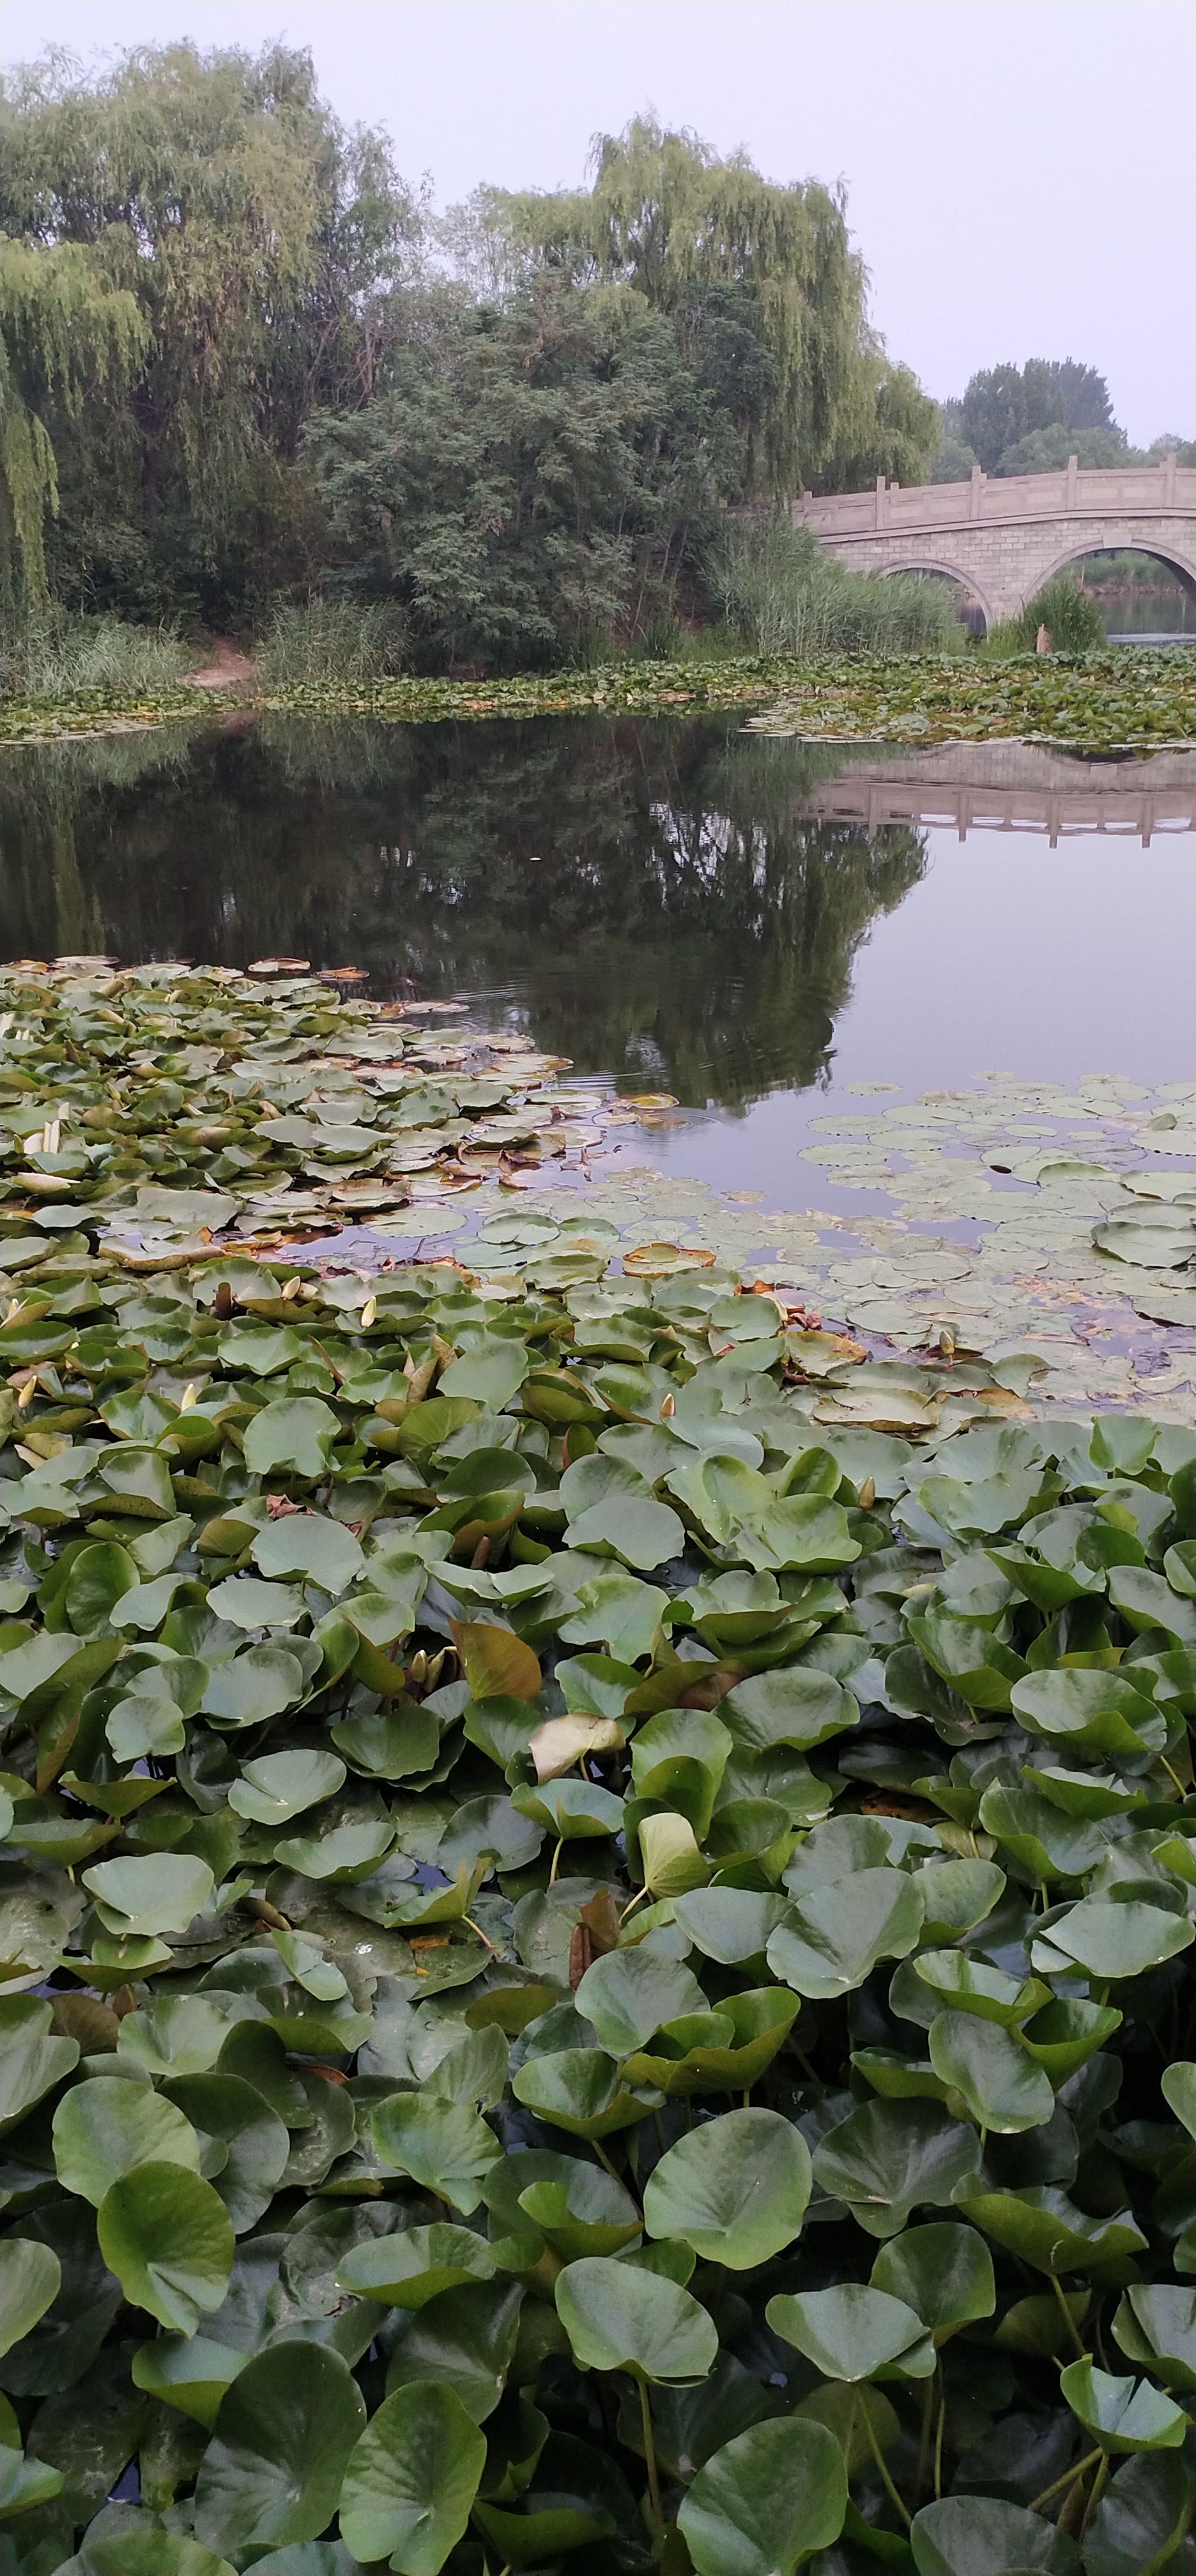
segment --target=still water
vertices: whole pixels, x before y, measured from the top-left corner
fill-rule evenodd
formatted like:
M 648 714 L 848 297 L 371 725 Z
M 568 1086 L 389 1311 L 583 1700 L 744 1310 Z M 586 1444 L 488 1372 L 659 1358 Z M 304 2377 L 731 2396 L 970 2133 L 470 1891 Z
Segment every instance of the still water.
M 1069 1083 L 1100 1069 L 1152 1086 L 1191 1079 L 1196 1066 L 1196 754 L 1100 764 L 1003 743 L 910 754 L 765 740 L 730 716 L 690 721 L 549 719 L 463 726 L 312 725 L 274 719 L 12 750 L 0 762 L 0 953 L 7 957 L 104 950 L 125 961 L 179 957 L 242 966 L 269 954 L 364 968 L 375 994 L 468 998 L 491 1026 L 525 1027 L 539 1044 L 632 1091 L 669 1091 L 686 1114 L 649 1140 L 655 1165 L 797 1206 L 809 1195 L 808 1122 L 856 1086 L 886 1082 L 909 1094 L 967 1085 L 988 1068 Z

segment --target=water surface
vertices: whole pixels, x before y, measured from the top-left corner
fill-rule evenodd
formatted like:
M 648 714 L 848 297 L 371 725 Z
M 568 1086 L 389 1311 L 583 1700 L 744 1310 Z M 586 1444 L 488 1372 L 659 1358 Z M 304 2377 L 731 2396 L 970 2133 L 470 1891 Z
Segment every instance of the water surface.
M 177 957 L 244 966 L 265 955 L 302 955 L 318 968 L 359 965 L 377 994 L 469 998 L 493 1025 L 521 1026 L 584 1073 L 675 1096 L 686 1115 L 649 1138 L 656 1164 L 796 1206 L 809 1196 L 808 1123 L 854 1085 L 889 1083 L 910 1094 L 964 1086 L 991 1067 L 1071 1083 L 1091 1071 L 1117 1071 L 1149 1086 L 1191 1079 L 1195 1067 L 1196 757 L 1094 763 L 1003 743 L 909 755 L 759 738 L 731 715 L 694 720 L 576 719 L 414 727 L 233 720 L 210 728 L 12 749 L 0 763 L 0 950 L 7 956 L 107 951 L 124 961 Z

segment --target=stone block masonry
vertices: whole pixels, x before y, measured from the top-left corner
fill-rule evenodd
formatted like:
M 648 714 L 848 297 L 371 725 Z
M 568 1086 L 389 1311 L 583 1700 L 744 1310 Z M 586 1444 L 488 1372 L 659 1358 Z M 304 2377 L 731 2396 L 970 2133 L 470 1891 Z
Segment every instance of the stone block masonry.
M 1128 549 L 1148 552 L 1172 568 L 1196 597 L 1196 469 L 1179 468 L 1173 455 L 1156 468 L 1079 469 L 1074 456 L 1062 472 L 1015 478 L 987 478 L 977 467 L 968 483 L 903 488 L 880 479 L 866 492 L 814 498 L 805 494 L 791 505 L 794 523 L 809 526 L 832 553 L 862 572 L 934 571 L 949 576 L 974 596 L 988 626 L 1015 615 L 1050 576 L 1092 552 Z

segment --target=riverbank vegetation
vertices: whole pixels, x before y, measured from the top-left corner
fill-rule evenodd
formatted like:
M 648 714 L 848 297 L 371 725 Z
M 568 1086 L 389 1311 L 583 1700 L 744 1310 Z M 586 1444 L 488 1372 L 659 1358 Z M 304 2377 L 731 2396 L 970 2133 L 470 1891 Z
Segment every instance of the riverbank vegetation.
M 1087 589 L 1064 573 L 1048 581 L 1024 606 L 1017 617 L 1001 622 L 989 631 L 980 649 L 985 658 L 1001 658 L 1035 652 L 1041 635 L 1047 638 L 1047 650 L 1072 656 L 1100 652 L 1105 642 L 1105 626 L 1098 603 Z
M 258 678 L 220 693 L 222 719 L 270 709 L 298 716 L 375 718 L 392 724 L 578 713 L 676 715 L 739 707 L 755 721 L 816 741 L 909 743 L 1012 738 L 1063 744 L 1095 753 L 1148 751 L 1196 740 L 1196 670 L 1187 654 L 1122 647 L 1102 654 L 1036 656 L 1032 650 L 968 656 L 880 652 L 837 658 L 708 653 L 679 660 L 632 657 L 528 678 L 298 678 L 266 687 Z M 215 719 L 212 701 L 190 686 L 173 684 L 134 695 L 122 689 L 80 689 L 50 700 L 12 699 L 0 704 L 0 744 Z
M 620 1243 L 583 1192 L 500 1196 L 461 1260 L 337 1268 L 294 1239 L 348 1193 L 403 1239 L 430 1143 L 517 1166 L 551 1062 L 447 1044 L 303 973 L 5 969 L 3 1321 L 0 1895 L 5 1948 L 4 2448 L 14 2570 L 207 2576 L 391 2566 L 398 2576 L 777 2572 L 846 2536 L 872 2562 L 945 2571 L 1182 2569 L 1191 2502 L 1192 1760 L 1196 1435 L 1182 1423 L 1034 1407 L 1034 1356 L 983 1362 L 953 1336 L 888 1362 L 685 1238 Z M 1108 1256 L 1190 1262 L 1191 1203 L 1168 1192 L 1096 1227 Z
M 408 669 L 522 671 L 622 648 L 670 622 L 710 623 L 706 562 L 725 510 L 883 473 L 918 480 L 938 434 L 936 408 L 875 338 L 841 200 L 814 182 L 780 187 L 645 118 L 597 146 L 590 188 L 559 198 L 484 192 L 441 222 L 397 172 L 385 135 L 343 130 L 316 92 L 309 58 L 285 48 L 204 56 L 183 44 L 143 50 L 94 75 L 56 56 L 12 77 L 0 106 L 0 195 L 5 433 L 0 493 L 10 656 L 57 611 L 260 632 L 292 668 L 300 641 L 286 614 L 313 594 L 390 612 Z

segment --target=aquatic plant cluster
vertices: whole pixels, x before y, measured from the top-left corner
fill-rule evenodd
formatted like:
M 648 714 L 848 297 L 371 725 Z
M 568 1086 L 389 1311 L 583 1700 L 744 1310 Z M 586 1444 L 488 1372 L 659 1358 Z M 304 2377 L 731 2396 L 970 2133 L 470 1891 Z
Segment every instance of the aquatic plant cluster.
M 765 731 L 818 741 L 911 743 L 1016 738 L 1101 752 L 1148 752 L 1196 738 L 1196 686 L 1190 657 L 1181 652 L 1122 647 L 1103 654 L 996 659 L 892 653 L 833 658 L 764 656 L 634 661 L 521 679 L 378 678 L 280 687 L 256 683 L 222 693 L 223 706 L 245 705 L 308 717 L 365 717 L 398 723 L 575 713 L 692 714 L 741 706 L 759 711 L 748 720 Z M 141 692 L 81 688 L 49 699 L 11 697 L 0 708 L 0 743 L 211 717 L 194 690 L 181 686 Z
M 241 1232 L 254 1139 L 332 1079 L 433 1050 L 323 987 L 64 962 L 56 974 L 10 969 L 0 1077 L 4 1447 L 0 1450 L 1 2476 L 11 2576 L 319 2576 L 630 2572 L 858 2576 L 879 2562 L 927 2576 L 1131 2576 L 1187 2558 L 1196 2349 L 1196 1813 L 1188 1725 L 1196 1710 L 1196 1431 L 1132 1416 L 1035 1418 L 1013 1371 L 956 1355 L 885 1363 L 683 1243 L 611 1249 L 576 1226 L 504 1271 L 532 1203 L 513 1196 L 456 1261 L 337 1271 L 296 1240 L 331 1191 L 312 1134 L 289 1137 L 292 1240 Z M 224 1085 L 227 1133 L 183 1116 L 186 1091 Z

